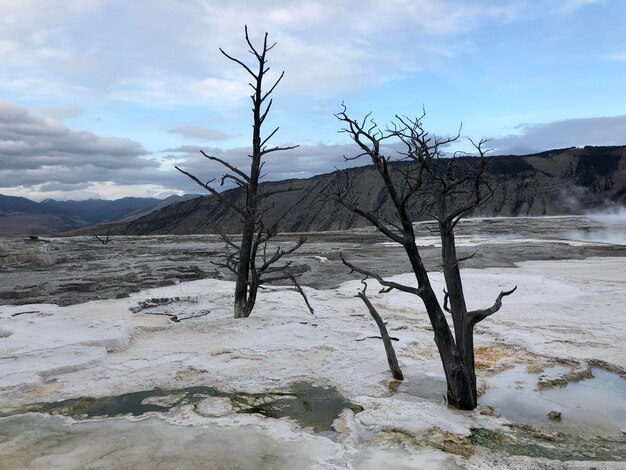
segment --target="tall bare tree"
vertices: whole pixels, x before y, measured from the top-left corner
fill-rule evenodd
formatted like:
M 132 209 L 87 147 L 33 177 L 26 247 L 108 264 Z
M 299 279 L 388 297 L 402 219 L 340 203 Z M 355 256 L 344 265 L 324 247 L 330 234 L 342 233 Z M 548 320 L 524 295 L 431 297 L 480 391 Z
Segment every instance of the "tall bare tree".
M 264 89 L 264 80 L 269 70 L 267 55 L 275 47 L 276 43 L 269 44 L 266 32 L 261 49 L 256 47 L 251 42 L 246 25 L 245 30 L 245 38 L 250 53 L 253 57 L 253 65 L 248 65 L 243 61 L 230 55 L 220 48 L 220 52 L 231 61 L 242 67 L 253 78 L 249 84 L 253 90 L 252 98 L 253 130 L 249 173 L 226 161 L 202 151 L 202 155 L 211 161 L 221 164 L 227 171 L 221 178 L 220 185 L 231 183 L 239 187 L 245 194 L 244 204 L 238 204 L 217 190 L 212 184 L 215 179 L 205 183 L 194 175 L 177 167 L 182 172 L 239 215 L 242 225 L 242 231 L 240 243 L 216 228 L 231 251 L 220 265 L 232 271 L 236 277 L 234 308 L 234 318 L 247 318 L 254 308 L 259 287 L 267 283 L 283 280 L 291 280 L 302 295 L 304 295 L 295 278 L 296 274 L 291 268 L 291 262 L 281 262 L 284 256 L 294 252 L 305 242 L 306 238 L 302 237 L 292 246 L 285 248 L 279 246 L 271 247 L 267 244 L 276 234 L 279 220 L 269 224 L 265 220 L 265 214 L 272 206 L 267 199 L 279 193 L 297 190 L 291 187 L 275 190 L 264 190 L 260 185 L 261 173 L 264 163 L 264 157 L 274 153 L 294 149 L 299 146 L 267 146 L 278 130 L 278 126 L 264 137 L 262 133 L 262 128 L 274 101 L 270 97 L 284 76 L 284 70 L 269 88 Z
M 360 152 L 355 158 L 369 158 L 384 182 L 388 198 L 394 209 L 395 220 L 385 220 L 376 208 L 369 209 L 361 207 L 357 198 L 348 196 L 348 190 L 339 190 L 332 195 L 334 200 L 354 213 L 366 219 L 391 240 L 402 245 L 410 263 L 417 282 L 417 287 L 405 285 L 387 280 L 376 273 L 355 265 L 342 257 L 343 263 L 353 271 L 375 279 L 383 286 L 383 293 L 396 290 L 412 294 L 420 298 L 425 307 L 433 329 L 435 342 L 441 358 L 446 378 L 449 404 L 460 409 L 474 409 L 477 405 L 477 393 L 474 360 L 473 333 L 475 325 L 501 308 L 503 297 L 511 294 L 515 289 L 500 292 L 492 306 L 484 309 L 468 311 L 465 298 L 459 264 L 470 257 L 458 258 L 456 250 L 454 230 L 461 219 L 486 202 L 494 193 L 485 174 L 484 140 L 473 144 L 481 159 L 478 167 L 467 164 L 467 158 L 442 158 L 443 147 L 457 140 L 460 134 L 450 138 L 438 138 L 424 131 L 422 121 L 426 114 L 414 119 L 397 116 L 392 124 L 385 129 L 381 129 L 367 116 L 361 120 L 350 119 L 345 106 L 336 116 L 344 126 L 342 130 L 358 145 Z M 441 254 L 446 287 L 442 306 L 432 286 L 417 245 L 410 212 L 416 210 L 436 221 L 442 246 Z M 391 164 L 392 156 L 385 155 L 383 147 L 387 140 L 399 141 L 403 147 L 398 156 L 405 163 Z M 364 292 L 359 294 L 369 309 L 373 309 Z M 450 314 L 453 325 L 451 330 L 445 312 Z

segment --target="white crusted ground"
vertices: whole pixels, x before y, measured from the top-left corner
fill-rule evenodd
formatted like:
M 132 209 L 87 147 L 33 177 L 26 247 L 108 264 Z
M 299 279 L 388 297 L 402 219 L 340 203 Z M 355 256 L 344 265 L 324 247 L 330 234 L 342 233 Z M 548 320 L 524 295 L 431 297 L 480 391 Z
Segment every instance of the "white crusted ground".
M 142 431 L 164 438 L 162 463 L 166 467 L 178 449 L 188 451 L 190 463 L 202 458 L 188 441 L 221 438 L 214 451 L 225 467 L 234 457 L 222 451 L 229 444 L 239 453 L 243 468 L 252 468 L 260 457 L 254 445 L 274 448 L 302 458 L 306 465 L 324 468 L 381 468 L 382 461 L 392 468 L 531 468 L 542 463 L 528 458 L 497 456 L 482 450 L 467 458 L 415 444 L 435 432 L 467 437 L 472 427 L 499 428 L 502 420 L 474 412 L 459 412 L 448 409 L 438 400 L 421 398 L 407 393 L 392 393 L 382 343 L 375 339 L 356 341 L 379 333 L 355 293 L 361 286 L 359 281 L 349 281 L 336 290 L 317 291 L 306 289 L 316 314 L 311 316 L 297 293 L 286 287 L 262 291 L 252 316 L 244 320 L 231 319 L 232 282 L 201 280 L 138 293 L 126 299 L 92 302 L 63 308 L 52 305 L 0 306 L 0 406 L 6 409 L 37 401 L 50 401 L 79 396 L 105 396 L 157 387 L 178 388 L 206 384 L 222 390 L 256 392 L 287 390 L 292 382 L 304 381 L 335 386 L 349 399 L 366 409 L 357 415 L 346 411 L 336 425 L 343 433 L 339 443 L 304 432 L 293 423 L 247 415 L 231 415 L 221 408 L 210 419 L 184 409 L 164 420 L 153 417 L 139 424 L 120 419 L 73 424 L 65 418 L 49 417 L 35 426 L 72 437 L 75 441 L 49 449 L 50 456 L 28 460 L 28 440 L 16 430 L 34 425 L 16 422 L 16 416 L 0 420 L 0 432 L 11 427 L 10 436 L 0 441 L 0 468 L 10 462 L 16 465 L 78 467 L 97 464 L 103 467 L 116 465 L 107 436 L 125 435 L 150 449 Z M 588 260 L 525 262 L 515 269 L 463 270 L 469 308 L 491 305 L 500 290 L 518 285 L 516 293 L 506 299 L 503 309 L 477 327 L 476 347 L 506 346 L 548 358 L 585 360 L 598 359 L 626 368 L 626 264 L 622 258 L 597 258 Z M 426 314 L 414 297 L 402 294 L 377 294 L 376 282 L 369 282 L 368 294 L 387 321 L 390 334 L 399 338 L 395 349 L 408 379 L 406 384 L 442 375 Z M 209 309 L 208 315 L 174 324 L 165 316 L 134 314 L 128 309 L 149 298 L 177 297 L 195 299 L 199 302 L 180 302 L 164 309 L 191 315 Z M 90 435 L 109 452 L 67 451 L 71 447 L 87 443 Z M 289 468 L 294 460 L 269 451 L 268 461 L 276 468 Z M 384 431 L 398 431 L 418 438 L 413 442 L 393 442 Z M 442 276 L 435 272 L 431 278 L 438 291 L 442 292 Z M 585 468 L 584 464 L 552 464 L 557 468 Z M 132 468 L 132 459 L 115 454 Z M 171 423 L 188 425 L 180 433 Z M 518 356 L 492 360 L 515 362 Z M 396 277 L 409 283 L 409 274 Z

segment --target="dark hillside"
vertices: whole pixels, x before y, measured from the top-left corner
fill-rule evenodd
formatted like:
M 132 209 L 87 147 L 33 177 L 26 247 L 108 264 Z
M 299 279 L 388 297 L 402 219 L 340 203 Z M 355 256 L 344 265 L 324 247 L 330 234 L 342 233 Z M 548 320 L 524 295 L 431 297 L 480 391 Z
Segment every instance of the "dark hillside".
M 594 147 L 559 149 L 526 156 L 496 156 L 488 158 L 488 172 L 496 189 L 494 197 L 477 211 L 473 216 L 531 216 L 569 214 L 600 207 L 610 201 L 626 205 L 626 146 L 614 147 Z M 279 223 L 280 231 L 313 231 L 336 230 L 366 226 L 365 221 L 332 202 L 324 201 L 323 196 L 345 186 L 346 172 L 350 180 L 349 193 L 358 198 L 363 208 L 381 207 L 384 214 L 387 202 L 386 193 L 373 167 L 367 166 L 317 176 L 304 180 L 283 181 L 263 183 L 269 188 L 302 187 L 298 193 L 284 193 L 273 198 L 274 207 L 267 212 L 275 220 L 286 213 Z M 207 196 L 172 205 L 130 222 L 113 225 L 114 232 L 121 234 L 158 234 L 215 233 L 215 223 L 224 231 L 238 232 L 239 221 L 225 206 L 221 206 L 211 197 Z M 476 168 L 480 161 L 476 158 L 465 157 L 459 160 L 464 168 Z M 242 197 L 242 192 L 230 189 L 226 194 L 235 200 Z M 421 215 L 416 208 L 413 215 L 416 221 Z M 301 199 L 301 204 L 293 207 Z

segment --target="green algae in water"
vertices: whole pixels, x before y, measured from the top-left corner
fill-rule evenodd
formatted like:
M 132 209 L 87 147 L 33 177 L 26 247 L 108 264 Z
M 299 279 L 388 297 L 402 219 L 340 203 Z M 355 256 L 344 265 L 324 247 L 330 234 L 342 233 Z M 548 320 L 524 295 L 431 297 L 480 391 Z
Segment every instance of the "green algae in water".
M 135 392 L 114 396 L 97 398 L 85 397 L 50 403 L 37 403 L 27 409 L 27 411 L 70 416 L 77 419 L 99 417 L 110 417 L 128 415 L 139 416 L 149 412 L 162 412 L 183 404 L 194 404 L 210 396 L 218 396 L 222 395 L 215 389 L 211 387 L 191 387 L 178 390 L 167 390 L 157 389 L 146 391 Z
M 262 393 L 254 394 L 221 392 L 214 388 L 201 386 L 170 390 L 158 389 L 136 392 L 102 398 L 84 397 L 49 403 L 36 403 L 21 411 L 65 415 L 79 420 L 98 417 L 112 417 L 128 415 L 139 416 L 151 412 L 164 412 L 179 406 L 187 404 L 194 405 L 209 397 L 225 397 L 230 399 L 236 413 L 258 413 L 271 418 L 281 418 L 285 417 L 293 419 L 302 427 L 311 428 L 317 433 L 333 432 L 332 423 L 339 415 L 343 409 L 348 408 L 356 412 L 362 411 L 362 408 L 348 401 L 334 388 L 317 387 L 307 383 L 301 382 L 294 384 L 289 393 Z
M 562 434 L 539 436 L 519 427 L 512 427 L 510 432 L 503 432 L 479 428 L 472 429 L 472 433 L 469 439 L 475 445 L 485 447 L 495 452 L 511 455 L 527 456 L 536 458 L 540 457 L 553 460 L 568 461 L 580 460 L 585 461 L 626 461 L 626 442 L 617 439 L 591 436 L 583 438 L 579 436 Z
M 319 433 L 332 430 L 332 423 L 344 409 L 348 408 L 358 413 L 364 409 L 348 401 L 334 388 L 317 387 L 305 382 L 300 382 L 292 386 L 290 396 L 255 406 L 243 411 L 249 413 L 259 413 L 267 417 L 276 418 L 288 417 L 298 422 L 301 426 L 313 428 L 314 432 Z

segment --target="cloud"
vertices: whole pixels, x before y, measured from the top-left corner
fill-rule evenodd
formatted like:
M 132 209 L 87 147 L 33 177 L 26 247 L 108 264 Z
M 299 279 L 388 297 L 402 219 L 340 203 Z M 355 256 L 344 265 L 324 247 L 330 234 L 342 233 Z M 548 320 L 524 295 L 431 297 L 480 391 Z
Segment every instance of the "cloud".
M 172 192 L 198 193 L 202 191 L 195 183 L 174 169 L 175 164 L 205 181 L 223 176 L 223 168 L 217 163 L 209 161 L 200 154 L 201 149 L 246 170 L 249 164 L 250 149 L 246 147 L 225 149 L 195 145 L 185 145 L 166 149 L 156 154 L 150 154 L 138 143 L 126 138 L 100 136 L 90 132 L 72 130 L 59 122 L 38 116 L 26 108 L 0 99 L 0 193 L 5 193 L 37 197 L 83 197 L 96 194 L 103 196 Z M 518 126 L 519 134 L 496 138 L 489 142 L 499 154 L 515 153 L 522 154 L 575 145 L 617 145 L 626 143 L 626 115 L 621 116 L 576 119 L 540 124 L 523 124 Z M 344 156 L 353 157 L 358 151 L 354 143 L 302 145 L 294 150 L 274 153 L 266 160 L 264 181 L 309 177 L 341 168 L 370 163 L 365 159 L 346 162 Z M 293 144 L 288 142 L 277 142 L 280 146 Z M 202 133 L 211 129 L 201 128 Z
M 618 53 L 608 54 L 604 56 L 604 59 L 607 60 L 615 62 L 626 62 L 626 52 L 621 52 L 623 53 Z
M 188 139 L 192 139 L 210 141 L 223 141 L 232 138 L 232 136 L 217 129 L 198 126 L 188 126 L 184 127 L 179 127 L 166 130 L 169 133 L 179 134 Z
M 353 143 L 329 145 L 322 144 L 314 145 L 301 145 L 295 149 L 283 152 L 276 152 L 265 160 L 264 171 L 267 175 L 263 180 L 267 181 L 280 180 L 294 178 L 304 178 L 333 171 L 337 168 L 343 168 L 347 166 L 354 166 L 354 162 L 346 163 L 343 156 L 353 156 L 358 152 Z M 199 153 L 200 148 L 186 146 L 171 150 L 183 154 L 176 157 L 178 166 L 205 181 L 214 178 L 220 179 L 224 172 L 224 168 L 217 163 L 210 162 Z M 241 147 L 224 150 L 219 148 L 204 148 L 205 153 L 221 158 L 246 171 L 250 164 L 249 156 L 251 149 L 247 147 Z M 356 163 L 368 164 L 367 160 L 363 160 Z
M 80 117 L 84 115 L 84 111 L 81 107 L 75 106 L 69 107 L 41 107 L 33 108 L 32 111 L 35 114 L 41 116 L 45 118 L 49 118 L 62 121 L 68 119 L 76 118 Z
M 6 169 L 34 170 L 52 166 L 62 166 L 75 168 L 85 166 L 100 168 L 120 168 L 135 169 L 154 165 L 150 161 L 139 157 L 146 155 L 147 151 L 138 143 L 126 138 L 110 137 L 102 137 L 88 131 L 73 131 L 56 121 L 44 119 L 34 115 L 28 109 L 0 99 L 0 160 L 1 168 Z
M 100 136 L 90 132 L 72 130 L 57 121 L 43 118 L 34 114 L 26 108 L 4 100 L 0 100 L 0 187 L 7 188 L 18 186 L 38 186 L 43 191 L 69 187 L 84 188 L 87 183 L 110 181 L 124 181 L 128 183 L 141 179 L 157 179 L 160 163 L 147 157 L 149 153 L 138 143 L 126 138 Z
M 174 168 L 175 164 L 205 180 L 222 177 L 223 168 L 209 161 L 200 154 L 200 148 L 247 170 L 250 150 L 246 147 L 226 149 L 186 145 L 164 150 L 162 158 L 150 154 L 139 144 L 129 139 L 114 137 L 103 137 L 90 132 L 72 130 L 57 121 L 36 116 L 29 109 L 0 99 L 0 192 L 35 197 L 91 197 L 95 194 L 106 196 L 117 194 L 139 194 L 142 188 L 152 194 L 171 192 L 197 193 L 201 191 L 195 183 Z M 265 180 L 278 180 L 292 178 L 303 178 L 330 171 L 337 167 L 353 166 L 344 162 L 343 155 L 352 156 L 357 150 L 352 143 L 332 145 L 304 145 L 290 151 L 273 153 L 263 170 L 267 173 Z M 199 128 L 204 132 L 211 129 Z M 286 142 L 279 145 L 290 145 Z
M 249 57 L 241 25 L 248 24 L 254 42 L 259 43 L 265 30 L 271 32 L 270 39 L 279 43 L 270 56 L 272 73 L 284 69 L 287 73 L 280 91 L 321 98 L 375 87 L 423 69 L 435 60 L 457 55 L 468 47 L 466 35 L 489 22 L 507 22 L 537 10 L 535 2 L 528 0 L 503 0 L 499 2 L 471 2 L 456 0 L 392 0 L 380 2 L 310 0 L 306 2 L 234 0 L 230 2 L 214 0 L 190 0 L 183 2 L 159 2 L 112 0 L 4 0 L 0 4 L 0 81 L 4 89 L 20 96 L 33 95 L 61 97 L 107 98 L 153 106 L 189 105 L 228 108 L 239 106 L 249 98 L 246 74 L 219 54 L 218 46 L 245 60 Z M 582 0 L 558 0 L 555 4 L 574 9 Z M 407 43 L 412 45 L 410 54 L 405 53 Z
M 174 153 L 196 153 L 201 152 L 199 151 L 205 148 L 201 146 L 191 145 L 184 145 L 178 147 L 161 150 L 161 153 L 173 152 Z
M 565 13 L 571 13 L 579 9 L 590 5 L 601 4 L 605 4 L 607 0 L 562 0 L 556 9 L 559 11 Z
M 516 127 L 520 130 L 520 134 L 491 139 L 488 144 L 499 154 L 526 154 L 556 148 L 591 145 L 626 145 L 626 115 L 620 116 L 571 119 L 539 124 L 522 124 Z
M 88 182 L 67 184 L 55 182 L 49 182 L 51 183 L 46 183 L 39 186 L 39 191 L 44 193 L 57 192 L 76 191 L 86 189 L 90 187 L 92 183 Z

